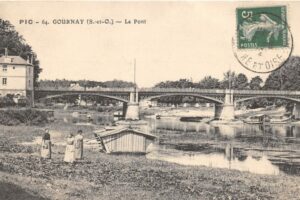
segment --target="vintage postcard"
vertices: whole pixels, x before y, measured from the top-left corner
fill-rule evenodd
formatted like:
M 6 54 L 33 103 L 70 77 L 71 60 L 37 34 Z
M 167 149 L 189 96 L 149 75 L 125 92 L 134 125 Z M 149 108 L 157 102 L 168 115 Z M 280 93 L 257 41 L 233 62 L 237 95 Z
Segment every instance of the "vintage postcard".
M 300 1 L 226 1 L 222 2 L 194 1 L 125 1 L 119 2 L 99 1 L 4 1 L 0 3 L 0 200 L 103 200 L 136 199 L 183 200 L 187 199 L 204 200 L 278 199 L 283 200 L 300 199 Z

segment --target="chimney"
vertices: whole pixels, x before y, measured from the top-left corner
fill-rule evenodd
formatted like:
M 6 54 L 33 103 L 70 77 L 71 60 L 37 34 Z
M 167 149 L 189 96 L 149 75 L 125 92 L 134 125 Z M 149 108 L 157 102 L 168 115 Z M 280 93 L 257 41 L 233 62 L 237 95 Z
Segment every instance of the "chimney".
M 27 63 L 30 64 L 30 58 L 28 54 L 27 57 Z
M 5 57 L 9 56 L 8 55 L 8 50 L 9 49 L 5 48 Z
M 30 62 L 33 66 L 33 54 L 31 54 L 31 62 Z

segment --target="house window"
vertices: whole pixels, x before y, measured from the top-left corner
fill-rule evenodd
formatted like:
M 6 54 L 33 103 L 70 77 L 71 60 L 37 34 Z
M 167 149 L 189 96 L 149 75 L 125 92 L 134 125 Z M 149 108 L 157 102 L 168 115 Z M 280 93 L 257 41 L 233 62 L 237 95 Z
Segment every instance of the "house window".
M 2 78 L 2 85 L 7 85 L 7 78 Z
M 15 69 L 15 66 L 13 66 L 13 69 Z
M 3 72 L 6 72 L 7 70 L 7 65 L 3 65 L 3 69 L 2 67 Z

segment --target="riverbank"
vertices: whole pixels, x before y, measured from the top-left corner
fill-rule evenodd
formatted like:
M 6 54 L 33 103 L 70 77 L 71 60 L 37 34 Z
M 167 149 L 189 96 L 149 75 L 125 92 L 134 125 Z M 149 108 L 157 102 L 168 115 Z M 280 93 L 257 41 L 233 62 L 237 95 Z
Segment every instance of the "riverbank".
M 197 108 L 193 107 L 179 107 L 175 108 L 169 107 L 154 107 L 150 108 L 144 108 L 140 110 L 141 114 L 144 115 L 159 115 L 163 117 L 213 117 L 214 115 L 214 107 L 201 107 Z
M 214 116 L 214 107 L 174 107 L 176 108 L 168 107 L 154 107 L 150 108 L 142 108 L 140 112 L 144 115 L 153 115 L 157 114 L 163 117 L 202 117 L 213 118 Z M 283 107 L 273 107 L 271 108 L 265 108 L 249 109 L 245 109 L 235 110 L 235 114 L 237 118 L 246 118 L 250 116 L 261 114 L 274 115 L 282 115 L 286 113 L 286 109 Z
M 111 155 L 100 153 L 96 149 L 90 148 L 85 149 L 84 156 L 84 160 L 73 165 L 62 163 L 65 145 L 54 145 L 53 150 L 53 159 L 49 161 L 40 160 L 38 154 L 38 146 L 34 144 L 30 145 L 31 146 L 19 144 L 23 142 L 32 142 L 35 138 L 41 134 L 41 127 L 10 127 L 0 126 L 2 142 L 0 144 L 0 182 L 8 184 L 14 184 L 19 188 L 37 199 L 135 199 L 138 197 L 144 199 L 295 199 L 300 195 L 299 186 L 300 178 L 296 176 L 282 175 L 277 176 L 263 175 L 259 175 L 233 170 L 211 168 L 199 166 L 184 166 L 156 160 L 149 160 L 142 156 L 116 155 Z M 71 129 L 75 126 L 63 126 L 63 124 L 52 124 L 50 127 L 50 133 L 56 127 L 55 131 L 64 133 L 55 137 L 56 141 L 60 138 L 63 140 L 69 131 L 75 131 L 78 127 Z M 92 127 L 84 129 L 84 138 L 92 138 Z

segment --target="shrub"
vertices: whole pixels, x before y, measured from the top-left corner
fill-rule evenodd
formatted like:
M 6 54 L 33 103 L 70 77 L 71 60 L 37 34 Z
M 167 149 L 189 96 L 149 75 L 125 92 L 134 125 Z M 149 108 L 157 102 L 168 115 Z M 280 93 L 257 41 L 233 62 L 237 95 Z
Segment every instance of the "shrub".
M 16 105 L 15 102 L 14 102 L 12 97 L 8 96 L 3 96 L 5 97 L 0 97 L 0 107 L 5 107 L 14 106 Z
M 22 124 L 29 125 L 42 125 L 48 122 L 48 115 L 46 112 L 33 109 L 9 109 L 7 110 L 1 110 L 0 113 L 0 124 L 4 125 L 11 126 Z
M 30 103 L 28 99 L 24 97 L 18 99 L 18 103 L 15 102 L 14 99 L 15 96 L 13 95 L 9 95 L 8 93 L 8 95 L 1 97 L 0 98 L 0 107 L 11 107 L 16 106 L 21 107 L 25 107 L 30 105 Z

